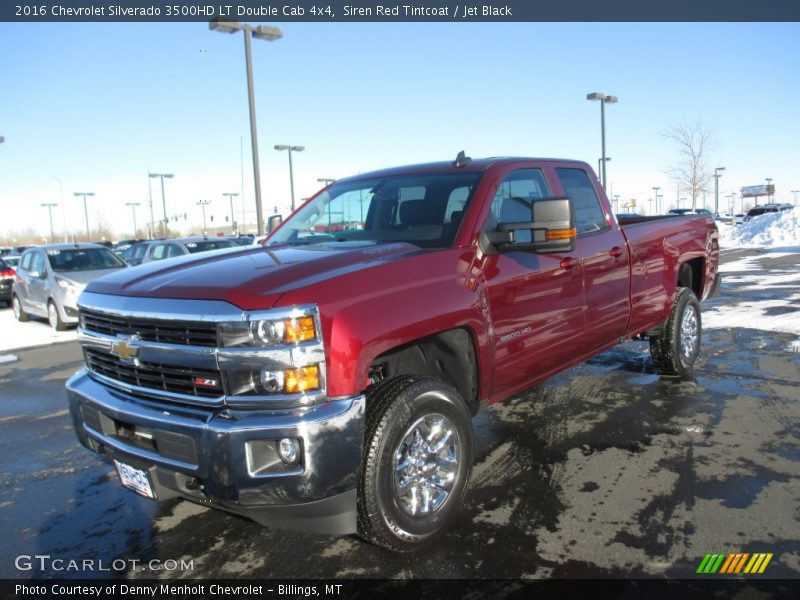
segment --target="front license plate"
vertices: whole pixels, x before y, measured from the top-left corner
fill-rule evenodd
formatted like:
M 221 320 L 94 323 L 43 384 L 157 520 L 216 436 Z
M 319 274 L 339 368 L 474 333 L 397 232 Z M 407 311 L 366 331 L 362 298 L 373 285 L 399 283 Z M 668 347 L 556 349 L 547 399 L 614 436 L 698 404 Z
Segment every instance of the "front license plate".
M 126 487 L 148 498 L 155 499 L 156 497 L 149 480 L 148 474 L 144 471 L 130 466 L 124 463 L 114 460 L 122 484 Z

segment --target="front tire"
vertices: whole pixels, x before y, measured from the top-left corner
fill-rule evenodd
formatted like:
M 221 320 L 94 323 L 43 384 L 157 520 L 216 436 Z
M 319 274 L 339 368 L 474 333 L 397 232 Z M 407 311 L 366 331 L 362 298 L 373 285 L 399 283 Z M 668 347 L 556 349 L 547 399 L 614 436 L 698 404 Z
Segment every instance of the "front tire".
M 12 298 L 11 302 L 14 315 L 16 319 L 20 322 L 27 322 L 29 319 L 29 315 L 25 312 L 17 295 L 15 294 Z
M 48 321 L 51 327 L 56 331 L 63 331 L 67 328 L 60 316 L 58 309 L 54 301 L 50 300 L 48 303 Z
M 678 376 L 684 376 L 690 373 L 699 353 L 702 335 L 702 329 L 699 303 L 693 291 L 687 288 L 678 288 L 671 313 L 664 325 L 662 334 L 650 336 L 650 349 L 652 358 L 657 371 L 663 375 Z
M 471 419 L 467 406 L 454 387 L 435 379 L 399 376 L 377 384 L 368 396 L 366 436 L 358 498 L 358 529 L 361 536 L 376 545 L 399 552 L 409 552 L 441 535 L 458 512 L 466 492 L 473 456 L 473 437 Z

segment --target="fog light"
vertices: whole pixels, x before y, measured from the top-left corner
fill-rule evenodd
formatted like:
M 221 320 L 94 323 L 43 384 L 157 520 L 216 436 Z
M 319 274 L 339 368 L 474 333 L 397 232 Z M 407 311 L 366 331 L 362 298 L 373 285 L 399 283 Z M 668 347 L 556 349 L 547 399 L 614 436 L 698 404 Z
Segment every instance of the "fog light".
M 298 441 L 296 439 L 284 438 L 279 441 L 279 454 L 281 458 L 285 463 L 290 464 L 296 463 L 299 457 L 300 450 Z

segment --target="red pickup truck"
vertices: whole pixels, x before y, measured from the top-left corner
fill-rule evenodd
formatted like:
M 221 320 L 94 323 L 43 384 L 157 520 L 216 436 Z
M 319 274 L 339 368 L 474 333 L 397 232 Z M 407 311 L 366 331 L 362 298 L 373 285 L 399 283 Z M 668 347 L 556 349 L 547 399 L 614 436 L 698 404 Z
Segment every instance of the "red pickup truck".
M 591 167 L 580 161 L 515 158 L 472 160 L 461 155 L 454 161 L 390 169 L 338 180 L 304 204 L 259 247 L 221 251 L 146 264 L 91 282 L 81 297 L 79 336 L 87 365 L 66 384 L 75 428 L 82 444 L 114 461 L 123 485 L 156 500 L 179 497 L 250 517 L 259 523 L 329 533 L 357 533 L 380 546 L 408 552 L 441 534 L 456 513 L 467 489 L 473 453 L 472 417 L 481 403 L 497 402 L 629 338 L 648 338 L 656 370 L 670 376 L 690 372 L 702 340 L 699 301 L 713 293 L 718 283 L 718 235 L 713 219 L 704 216 L 636 218 L 619 225 Z

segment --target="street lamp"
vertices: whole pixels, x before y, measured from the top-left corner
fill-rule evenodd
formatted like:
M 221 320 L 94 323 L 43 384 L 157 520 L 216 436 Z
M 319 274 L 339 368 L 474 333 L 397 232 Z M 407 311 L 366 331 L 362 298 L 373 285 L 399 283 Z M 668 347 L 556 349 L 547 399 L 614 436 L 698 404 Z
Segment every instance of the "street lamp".
M 772 199 L 772 197 L 770 189 L 771 183 L 774 180 L 771 178 L 766 178 L 767 185 L 767 189 L 768 203 L 771 203 Z
M 655 212 L 660 214 L 659 202 L 659 192 L 661 188 L 657 186 L 652 187 L 654 193 L 656 210 L 657 211 Z
M 598 175 L 602 170 L 602 165 L 611 160 L 612 160 L 610 156 L 605 158 L 599 158 L 598 161 Z
M 607 182 L 606 165 L 605 130 L 605 104 L 612 104 L 618 102 L 618 97 L 610 95 L 606 96 L 605 94 L 598 92 L 587 94 L 586 98 L 590 101 L 599 101 L 601 108 L 601 143 L 602 151 L 601 155 L 602 165 L 602 172 L 601 183 L 605 191 Z
M 206 217 L 205 206 L 210 204 L 212 202 L 209 200 L 199 200 L 196 205 L 200 205 L 202 208 L 203 220 L 203 233 L 204 237 L 207 233 L 206 226 Z
M 169 179 L 174 177 L 174 174 L 168 173 L 149 173 L 150 178 L 160 178 L 161 184 L 162 205 L 163 213 L 163 219 L 164 233 L 166 237 L 168 220 L 167 213 L 165 198 L 164 180 L 165 178 Z
M 222 193 L 222 195 L 228 197 L 230 202 L 231 220 L 231 231 L 233 234 L 235 227 L 238 232 L 238 227 L 236 227 L 235 221 L 235 217 L 233 201 L 234 197 L 238 197 L 240 195 L 237 193 Z
M 274 149 L 278 151 L 288 151 L 289 163 L 290 180 L 291 202 L 291 211 L 294 212 L 295 208 L 295 202 L 293 178 L 292 152 L 301 152 L 305 150 L 305 146 L 279 145 L 275 145 Z
M 55 238 L 54 237 L 53 225 L 52 212 L 52 208 L 59 205 L 55 203 L 42 203 L 41 206 L 48 208 L 49 217 L 50 231 L 50 243 L 53 243 Z
M 725 170 L 725 167 L 718 167 L 714 169 L 715 189 L 715 214 L 717 217 L 719 213 L 718 209 L 719 193 L 719 188 L 718 183 L 721 176 L 721 172 Z
M 137 238 L 137 232 L 138 228 L 137 226 L 136 211 L 136 207 L 141 205 L 139 204 L 141 203 L 129 202 L 125 204 L 132 207 L 134 229 L 133 238 Z
M 82 196 L 83 198 L 85 217 L 85 224 L 86 228 L 87 242 L 89 241 L 91 237 L 89 227 L 88 215 L 87 202 L 86 200 L 87 196 L 92 196 L 96 195 L 92 192 L 75 192 L 73 196 Z
M 244 35 L 248 95 L 250 120 L 255 192 L 256 201 L 257 231 L 259 236 L 264 233 L 260 181 L 254 93 L 252 67 L 250 34 L 257 39 L 268 41 L 274 41 L 284 36 L 280 28 L 264 25 L 256 27 L 251 25 L 234 21 L 213 20 L 209 24 L 209 29 L 223 33 L 234 33 L 241 30 Z
M 323 183 L 326 187 L 336 181 L 336 179 L 332 178 L 317 178 L 317 182 Z

